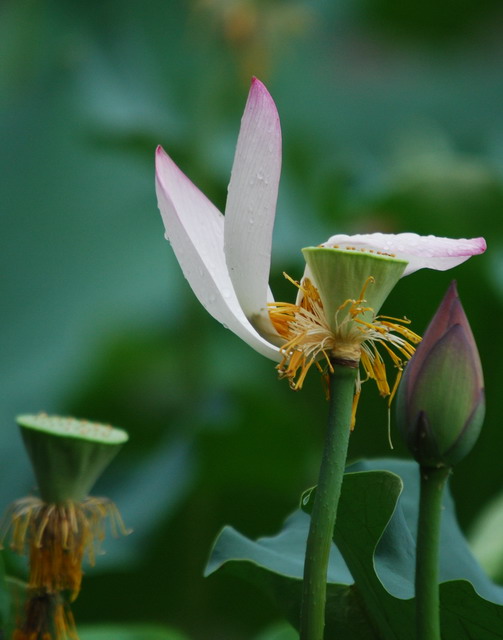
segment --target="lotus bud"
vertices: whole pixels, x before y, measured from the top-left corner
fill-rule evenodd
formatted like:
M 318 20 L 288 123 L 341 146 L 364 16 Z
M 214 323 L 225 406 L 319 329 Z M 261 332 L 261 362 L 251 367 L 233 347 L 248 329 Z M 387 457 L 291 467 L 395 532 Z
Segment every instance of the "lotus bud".
M 466 456 L 472 448 L 479 435 L 485 414 L 485 404 L 483 374 L 479 355 L 473 335 L 459 298 L 455 281 L 449 288 L 414 355 L 406 367 L 397 395 L 397 423 L 411 453 L 422 466 L 431 467 L 451 466 Z

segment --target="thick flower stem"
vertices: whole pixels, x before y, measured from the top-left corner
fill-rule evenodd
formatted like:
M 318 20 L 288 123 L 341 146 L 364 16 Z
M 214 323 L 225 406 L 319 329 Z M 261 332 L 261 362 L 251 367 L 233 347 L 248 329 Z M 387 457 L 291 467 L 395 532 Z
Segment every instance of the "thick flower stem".
M 323 455 L 311 518 L 306 550 L 301 613 L 300 640 L 322 640 L 324 632 L 327 570 L 333 533 L 345 467 L 349 439 L 355 383 L 357 368 L 333 364 L 333 371 L 330 375 L 330 405 L 328 423 Z
M 417 541 L 415 586 L 416 604 L 416 622 L 417 640 L 441 640 L 440 629 L 439 580 L 438 553 L 439 545 L 443 490 L 450 473 L 450 467 L 431 468 L 420 466 L 420 473 L 421 480 L 420 489 L 420 502 Z

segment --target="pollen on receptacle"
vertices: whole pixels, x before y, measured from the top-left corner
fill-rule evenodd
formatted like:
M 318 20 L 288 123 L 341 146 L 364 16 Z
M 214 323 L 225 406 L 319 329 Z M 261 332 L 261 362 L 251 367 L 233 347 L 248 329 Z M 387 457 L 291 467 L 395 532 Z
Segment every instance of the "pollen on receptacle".
M 24 428 L 33 429 L 37 431 L 42 431 L 50 435 L 89 439 L 97 441 L 107 441 L 114 444 L 118 444 L 127 440 L 128 436 L 122 429 L 118 429 L 108 424 L 97 423 L 83 419 L 79 419 L 67 416 L 50 416 L 45 413 L 39 413 L 34 415 L 22 415 L 17 418 L 19 425 Z
M 385 251 L 375 250 L 370 248 L 362 247 L 349 246 L 345 246 L 342 250 L 347 251 L 357 251 L 361 253 L 367 254 L 371 254 L 376 255 L 389 257 L 396 258 L 396 254 Z M 339 249 L 339 245 L 334 245 L 330 248 Z M 324 245 L 319 245 L 322 246 Z

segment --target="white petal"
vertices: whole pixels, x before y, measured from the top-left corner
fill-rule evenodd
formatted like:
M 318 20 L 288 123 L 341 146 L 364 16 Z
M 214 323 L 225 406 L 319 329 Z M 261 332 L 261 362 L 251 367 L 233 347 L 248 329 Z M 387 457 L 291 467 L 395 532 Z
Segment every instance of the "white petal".
M 270 267 L 272 236 L 281 167 L 281 132 L 278 114 L 272 98 L 262 83 L 254 77 L 241 123 L 228 192 L 225 214 L 225 253 L 228 270 L 241 306 L 247 317 L 251 319 L 264 310 L 268 295 L 268 284 Z
M 270 344 L 259 335 L 251 325 L 241 309 L 228 274 L 223 250 L 224 220 L 222 215 L 214 206 L 180 170 L 164 151 L 159 147 L 156 154 L 156 188 L 159 206 L 166 230 L 166 237 L 170 242 L 185 276 L 198 299 L 212 316 L 235 333 L 257 351 L 271 359 L 280 360 L 278 349 Z
M 338 246 L 342 249 L 349 248 L 372 250 L 391 254 L 397 257 L 409 261 L 403 275 L 408 275 L 422 268 L 428 268 L 443 271 L 455 267 L 475 255 L 483 253 L 486 249 L 485 238 L 461 239 L 442 238 L 433 236 L 423 236 L 413 233 L 389 234 L 375 233 L 373 234 L 365 234 L 349 235 L 341 234 L 332 236 L 323 246 Z

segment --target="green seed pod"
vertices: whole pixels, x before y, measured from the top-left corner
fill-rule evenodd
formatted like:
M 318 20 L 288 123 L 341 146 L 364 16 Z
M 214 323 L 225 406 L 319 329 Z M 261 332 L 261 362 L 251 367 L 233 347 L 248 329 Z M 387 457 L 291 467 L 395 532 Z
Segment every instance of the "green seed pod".
M 408 262 L 404 260 L 372 251 L 344 250 L 328 247 L 309 247 L 302 250 L 305 259 L 311 273 L 306 272 L 306 275 L 311 275 L 322 299 L 327 319 L 333 332 L 338 330 L 336 320 L 339 309 L 347 300 L 354 299 L 363 289 L 366 305 L 369 309 L 361 318 L 371 322 L 394 287 L 402 276 Z
M 129 437 L 125 431 L 100 424 L 76 419 L 40 414 L 36 415 L 22 415 L 17 418 L 25 446 L 31 460 L 42 500 L 47 503 L 62 503 L 69 500 L 79 502 L 88 496 L 95 482 Z
M 455 281 L 450 286 L 427 330 L 421 343 L 407 366 L 397 394 L 397 423 L 411 453 L 421 465 L 430 467 L 451 466 L 466 456 L 472 448 L 480 433 L 485 413 L 485 400 L 482 368 L 475 340 L 458 296 Z

